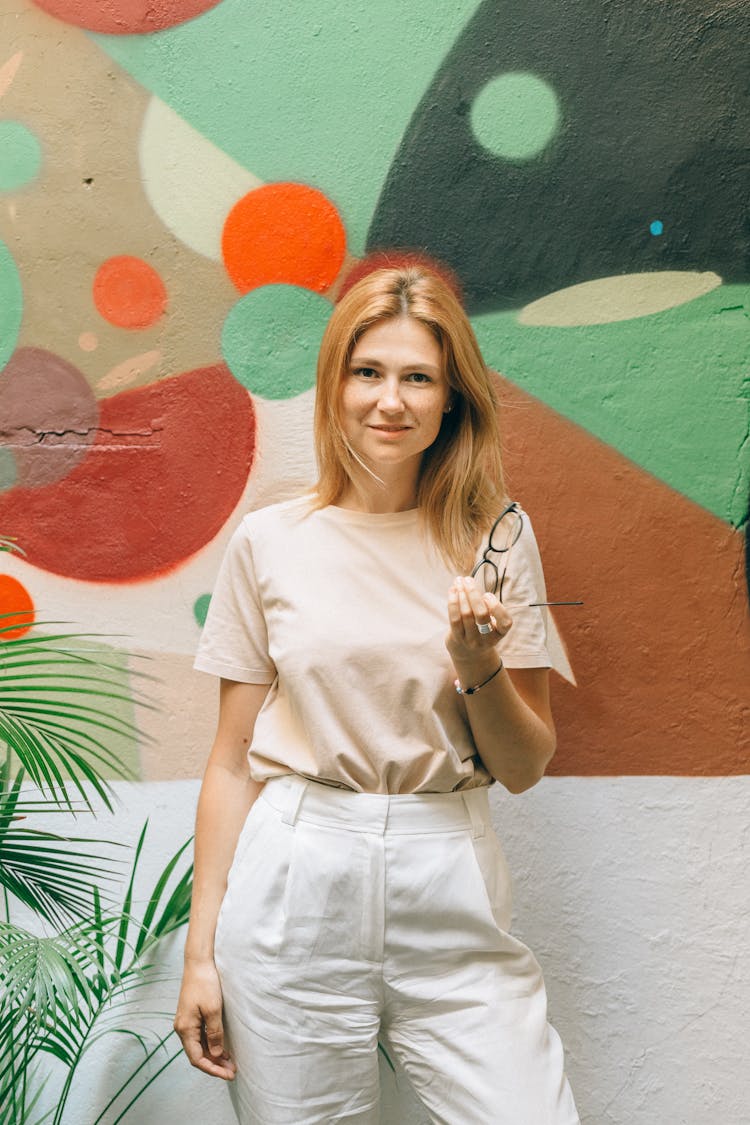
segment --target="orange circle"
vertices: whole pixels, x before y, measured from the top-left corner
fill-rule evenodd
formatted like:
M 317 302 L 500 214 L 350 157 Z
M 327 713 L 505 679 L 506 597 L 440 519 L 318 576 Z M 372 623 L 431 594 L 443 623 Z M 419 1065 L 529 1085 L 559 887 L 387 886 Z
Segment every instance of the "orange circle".
M 222 253 L 226 268 L 235 286 L 243 293 L 267 284 L 284 283 L 322 293 L 333 284 L 343 263 L 346 250 L 346 234 L 337 209 L 323 193 L 306 185 L 291 183 L 274 183 L 253 189 L 235 204 L 225 222 L 222 239 Z
M 117 327 L 139 329 L 152 325 L 165 312 L 167 297 L 166 289 L 160 275 L 147 263 L 139 258 L 124 255 L 109 258 L 99 268 L 95 276 L 93 287 L 93 300 L 102 317 Z
M 21 636 L 30 630 L 34 620 L 34 605 L 30 595 L 22 583 L 9 575 L 0 574 L 0 631 L 0 641 L 4 641 Z

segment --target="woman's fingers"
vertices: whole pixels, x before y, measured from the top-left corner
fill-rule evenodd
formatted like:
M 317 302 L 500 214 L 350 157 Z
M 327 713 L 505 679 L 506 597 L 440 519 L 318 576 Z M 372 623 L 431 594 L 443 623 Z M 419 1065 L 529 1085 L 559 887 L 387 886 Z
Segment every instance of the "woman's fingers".
M 228 1081 L 234 1078 L 236 1068 L 225 1048 L 222 1014 L 221 993 L 215 967 L 186 968 L 174 1023 L 175 1028 L 190 1064 L 208 1074 Z
M 187 1026 L 182 1022 L 175 1021 L 175 1028 L 180 1038 L 186 1055 L 193 1066 L 210 1075 L 230 1080 L 234 1077 L 236 1068 L 233 1062 L 224 1050 L 223 1043 L 223 1031 L 220 1020 L 212 1023 L 211 1044 L 209 1046 L 209 1032 L 199 1011 Z
M 235 1077 L 236 1066 L 224 1048 L 224 1034 L 220 1015 L 207 1016 L 201 1038 L 202 1054 L 197 1066 L 206 1073 L 229 1080 Z
M 501 639 L 512 625 L 512 619 L 496 596 L 487 592 L 480 590 L 472 577 L 457 577 L 449 592 L 448 606 L 451 635 L 454 641 L 461 642 L 474 649 L 492 647 Z
M 217 1057 L 222 1055 L 224 1051 L 224 1043 L 223 1026 L 220 1013 L 219 1011 L 213 1011 L 205 1014 L 205 1040 L 209 1054 L 213 1057 Z

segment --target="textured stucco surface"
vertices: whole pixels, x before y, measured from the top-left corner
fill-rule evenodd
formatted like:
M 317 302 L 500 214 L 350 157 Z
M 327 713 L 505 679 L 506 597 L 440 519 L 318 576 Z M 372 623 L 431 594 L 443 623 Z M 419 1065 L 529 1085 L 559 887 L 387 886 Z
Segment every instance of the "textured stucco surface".
M 750 941 L 748 837 L 750 782 L 747 778 L 548 778 L 522 797 L 504 796 L 496 785 L 492 795 L 494 821 L 514 874 L 514 932 L 533 949 L 545 972 L 551 1019 L 566 1047 L 567 1069 L 585 1125 L 745 1125 L 750 1097 L 750 1074 L 745 1064 L 748 1027 L 745 1001 L 750 987 L 750 970 L 745 952 Z M 115 816 L 77 822 L 76 833 L 108 836 L 134 844 L 144 817 L 151 818 L 141 886 L 149 885 L 170 853 L 190 834 L 198 786 L 196 781 L 115 785 L 123 803 Z M 128 1125 L 180 1125 L 187 1114 L 215 1125 L 232 1125 L 233 1119 L 222 1090 L 180 1061 L 127 1118 Z M 79 1081 L 69 1121 L 84 1125 L 96 1116 L 93 1109 L 127 1060 L 122 1042 L 103 1044 L 101 1062 Z M 402 1075 L 396 1085 L 388 1068 L 383 1068 L 382 1125 L 426 1125 Z M 175 978 L 150 997 L 155 1009 L 175 1003 L 180 957 L 175 943 L 167 967 Z M 59 832 L 60 817 L 49 825 Z
M 0 0 L 0 534 L 16 535 L 27 557 L 0 556 L 0 613 L 22 589 L 39 622 L 62 619 L 122 651 L 122 669 L 153 671 L 157 711 L 134 711 L 150 739 L 131 752 L 138 784 L 118 787 L 123 803 L 115 819 L 77 823 L 74 831 L 132 841 L 151 810 L 150 870 L 190 834 L 198 783 L 215 719 L 216 684 L 191 672 L 191 657 L 222 552 L 243 512 L 301 491 L 314 477 L 311 430 L 316 342 L 338 292 L 369 251 L 411 251 L 448 260 L 459 277 L 486 360 L 498 373 L 509 488 L 533 516 L 551 598 L 583 598 L 585 606 L 556 614 L 553 689 L 560 743 L 547 780 L 519 799 L 493 792 L 497 824 L 516 877 L 517 931 L 539 955 L 585 1125 L 747 1125 L 750 1090 L 743 1050 L 747 1040 L 750 771 L 750 573 L 746 548 L 750 469 L 749 6 L 735 0 L 611 3 L 582 0 L 463 0 L 453 3 L 340 0 L 111 0 Z M 181 1062 L 127 1120 L 128 1125 L 196 1119 L 231 1125 L 217 1090 Z M 84 1125 L 126 1061 L 111 1044 L 76 1087 L 68 1121 Z M 424 1125 L 405 1087 L 384 1070 L 383 1125 Z M 154 1003 L 168 1011 L 175 997 L 174 981 Z

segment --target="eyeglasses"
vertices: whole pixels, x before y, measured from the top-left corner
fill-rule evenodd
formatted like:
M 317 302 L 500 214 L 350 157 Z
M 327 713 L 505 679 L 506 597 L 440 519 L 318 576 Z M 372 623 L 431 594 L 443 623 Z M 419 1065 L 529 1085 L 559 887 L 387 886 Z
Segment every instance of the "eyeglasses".
M 491 527 L 486 548 L 483 552 L 482 557 L 470 573 L 472 577 L 480 576 L 486 592 L 496 595 L 503 602 L 503 587 L 506 576 L 510 552 L 521 536 L 524 525 L 523 517 L 516 502 L 511 502 L 500 514 Z M 526 604 L 530 607 L 574 605 L 582 605 L 583 601 L 546 601 Z M 502 571 L 490 555 L 492 554 L 502 556 Z

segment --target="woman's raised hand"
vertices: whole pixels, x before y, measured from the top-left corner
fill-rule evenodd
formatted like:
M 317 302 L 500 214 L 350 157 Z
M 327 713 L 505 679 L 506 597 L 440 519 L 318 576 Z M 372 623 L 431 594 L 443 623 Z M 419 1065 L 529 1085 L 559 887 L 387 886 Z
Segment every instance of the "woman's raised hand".
M 231 1081 L 235 1075 L 236 1067 L 225 1049 L 222 1016 L 222 995 L 218 974 L 213 962 L 197 962 L 186 960 L 174 1026 L 189 1060 L 192 1065 L 210 1075 Z
M 448 600 L 449 632 L 446 638 L 446 645 L 453 660 L 460 663 L 468 662 L 490 653 L 512 626 L 512 618 L 496 595 L 481 591 L 473 576 L 456 577 L 449 591 Z

